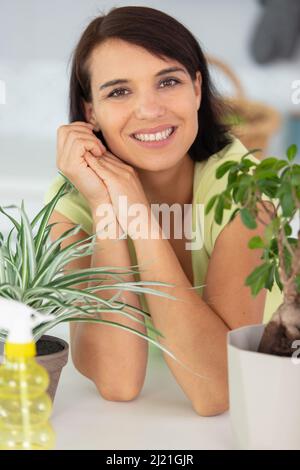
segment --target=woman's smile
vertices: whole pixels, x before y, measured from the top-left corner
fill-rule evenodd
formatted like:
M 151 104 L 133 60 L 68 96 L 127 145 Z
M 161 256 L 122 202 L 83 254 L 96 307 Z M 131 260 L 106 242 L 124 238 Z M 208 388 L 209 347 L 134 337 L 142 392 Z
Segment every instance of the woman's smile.
M 165 133 L 158 133 L 155 138 L 155 134 L 150 135 L 152 136 L 142 135 L 132 135 L 130 136 L 132 140 L 139 145 L 140 145 L 145 148 L 161 148 L 166 146 L 174 141 L 175 137 L 176 134 L 177 136 L 177 127 L 172 127 L 170 131 L 170 133 L 166 131 Z

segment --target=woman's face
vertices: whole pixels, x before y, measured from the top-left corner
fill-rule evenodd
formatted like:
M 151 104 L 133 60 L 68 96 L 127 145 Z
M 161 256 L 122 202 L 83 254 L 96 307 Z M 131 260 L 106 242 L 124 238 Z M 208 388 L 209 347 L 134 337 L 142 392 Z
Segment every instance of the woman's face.
M 85 103 L 87 121 L 91 122 L 102 132 L 110 151 L 125 162 L 137 168 L 156 171 L 171 168 L 187 155 L 188 150 L 194 141 L 198 131 L 198 111 L 201 101 L 201 75 L 198 71 L 194 82 L 182 64 L 172 59 L 163 60 L 153 55 L 143 48 L 118 39 L 110 39 L 94 50 L 90 57 L 89 68 L 91 75 L 92 103 Z M 155 134 L 152 129 L 162 125 L 165 129 L 175 128 L 174 134 L 164 141 L 163 145 L 149 148 L 139 142 L 132 134 L 139 134 L 139 138 L 146 134 Z M 159 74 L 161 70 L 177 66 L 182 70 Z M 127 81 L 107 86 L 107 82 L 119 79 Z

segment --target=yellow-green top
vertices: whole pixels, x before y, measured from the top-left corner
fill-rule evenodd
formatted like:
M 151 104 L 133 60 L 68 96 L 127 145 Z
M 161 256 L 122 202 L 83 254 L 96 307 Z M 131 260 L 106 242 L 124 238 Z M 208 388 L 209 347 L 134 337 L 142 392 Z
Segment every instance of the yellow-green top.
M 231 209 L 224 211 L 222 224 L 218 225 L 214 220 L 214 208 L 206 216 L 203 211 L 199 210 L 197 204 L 205 208 L 208 202 L 213 195 L 221 192 L 226 188 L 228 175 L 227 173 L 220 179 L 216 179 L 215 175 L 217 167 L 228 160 L 239 161 L 248 151 L 237 137 L 232 142 L 217 153 L 210 156 L 207 160 L 200 162 L 195 162 L 194 171 L 192 217 L 192 228 L 196 235 L 196 240 L 203 240 L 202 246 L 198 249 L 192 249 L 192 262 L 194 278 L 194 286 L 203 286 L 210 258 L 216 241 L 219 234 L 228 223 L 231 215 L 237 207 L 233 202 Z M 65 195 L 57 202 L 56 210 L 77 224 L 81 224 L 82 229 L 88 234 L 92 235 L 93 223 L 90 208 L 83 196 L 77 191 Z M 263 320 L 265 324 L 269 319 L 283 300 L 283 296 L 275 281 L 271 292 L 267 291 Z M 65 181 L 61 175 L 57 175 L 46 192 L 44 200 L 45 205 L 51 200 Z M 133 240 L 128 236 L 128 245 L 132 263 L 137 265 L 137 261 Z M 142 308 L 149 312 L 145 297 L 143 293 L 140 298 Z M 247 157 L 259 163 L 258 159 L 251 154 Z M 204 287 L 200 287 L 195 290 L 201 295 Z M 151 331 L 149 337 L 155 338 Z M 134 279 L 140 280 L 139 274 Z M 151 343 L 149 348 L 156 348 Z M 152 324 L 147 321 L 147 325 Z

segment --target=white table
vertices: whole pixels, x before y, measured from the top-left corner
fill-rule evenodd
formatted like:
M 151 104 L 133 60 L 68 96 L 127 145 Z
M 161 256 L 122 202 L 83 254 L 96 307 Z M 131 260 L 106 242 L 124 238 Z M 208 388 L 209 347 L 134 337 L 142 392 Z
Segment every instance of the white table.
M 229 412 L 213 417 L 202 417 L 196 414 L 165 362 L 159 355 L 159 351 L 149 354 L 147 372 L 142 392 L 135 400 L 128 402 L 114 402 L 103 399 L 99 394 L 94 384 L 75 369 L 70 356 L 68 363 L 63 369 L 56 395 L 51 420 L 57 437 L 56 450 L 63 450 L 88 449 L 92 450 L 161 449 L 171 450 L 182 449 L 234 449 L 234 445 L 230 425 Z M 60 325 L 48 333 L 52 335 L 59 336 L 69 342 L 68 325 Z

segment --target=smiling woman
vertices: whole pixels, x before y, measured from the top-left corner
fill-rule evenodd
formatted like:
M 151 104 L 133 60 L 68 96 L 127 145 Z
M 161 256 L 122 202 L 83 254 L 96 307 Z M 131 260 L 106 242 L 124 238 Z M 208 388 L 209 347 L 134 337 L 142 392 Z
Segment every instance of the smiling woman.
M 206 378 L 197 378 L 168 357 L 164 357 L 175 378 L 198 414 L 208 416 L 224 412 L 228 407 L 226 336 L 230 329 L 267 319 L 277 303 L 281 302 L 276 293 L 267 296 L 265 291 L 253 299 L 244 283 L 245 278 L 259 263 L 259 252 L 248 249 L 247 242 L 251 235 L 238 218 L 228 223 L 235 206 L 228 210 L 221 225 L 216 225 L 211 214 L 199 219 L 196 204 L 205 206 L 211 197 L 224 189 L 227 180 L 215 178 L 216 167 L 227 159 L 240 160 L 247 150 L 221 122 L 222 104 L 212 87 L 206 61 L 200 46 L 189 30 L 174 18 L 158 10 L 144 7 L 113 8 L 108 14 L 96 18 L 88 25 L 74 51 L 70 82 L 69 124 L 59 127 L 57 138 L 57 168 L 75 185 L 75 190 L 60 199 L 51 221 L 61 223 L 51 228 L 53 239 L 59 237 L 71 221 L 82 225 L 78 238 L 97 232 L 98 242 L 93 254 L 80 265 L 71 264 L 69 268 L 83 269 L 88 266 L 128 266 L 138 263 L 140 270 L 135 280 L 167 282 L 174 286 L 170 292 L 177 301 L 147 294 L 143 298 L 128 291 L 122 296 L 127 303 L 149 311 L 154 325 L 165 337 L 161 342 L 186 364 Z M 146 342 L 132 334 L 106 325 L 71 324 L 71 351 L 75 366 L 95 383 L 102 396 L 110 400 L 131 400 L 140 394 L 145 377 L 148 350 Z M 187 248 L 189 236 L 186 231 L 178 237 L 176 223 L 169 218 L 169 230 L 156 218 L 157 238 L 150 230 L 154 204 L 164 205 L 170 214 L 175 206 L 181 210 L 190 207 L 192 216 L 188 221 L 188 228 L 199 243 Z M 99 226 L 103 226 L 103 207 L 112 207 L 112 221 L 117 230 L 114 235 L 100 233 Z M 50 200 L 65 180 L 59 174 L 45 195 L 45 203 Z M 138 223 L 132 225 L 132 211 L 124 212 L 124 198 L 129 209 L 143 206 Z M 136 328 L 131 319 L 117 318 L 113 319 Z M 138 224 L 144 228 L 144 237 L 139 236 Z M 111 313 L 100 315 L 105 319 L 111 319 Z M 260 224 L 256 231 L 259 236 L 263 228 Z M 123 233 L 129 238 L 117 238 Z

